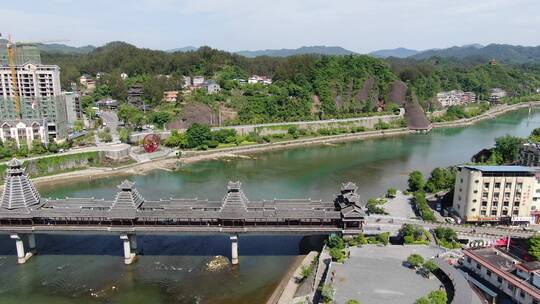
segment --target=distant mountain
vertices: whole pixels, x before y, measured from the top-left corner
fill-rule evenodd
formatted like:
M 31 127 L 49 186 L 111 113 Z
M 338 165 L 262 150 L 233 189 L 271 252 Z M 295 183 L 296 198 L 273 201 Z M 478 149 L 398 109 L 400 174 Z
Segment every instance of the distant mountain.
M 451 58 L 464 59 L 462 58 L 470 57 L 483 58 L 487 60 L 491 59 L 495 59 L 498 61 L 510 63 L 519 63 L 540 62 L 540 46 L 534 47 L 507 45 L 505 44 L 492 44 L 485 46 L 478 45 L 456 46 L 446 49 L 430 50 L 424 51 L 412 56 L 413 59 L 427 59 L 432 57 Z
M 192 46 L 186 46 L 186 47 L 171 49 L 165 51 L 169 53 L 180 52 L 186 52 L 195 51 L 199 48 Z
M 345 49 L 341 47 L 317 46 L 305 46 L 295 49 L 269 49 L 263 50 L 249 51 L 245 50 L 236 52 L 238 54 L 247 57 L 251 58 L 261 56 L 280 57 L 284 57 L 296 55 L 309 54 L 336 55 L 345 55 L 356 54 L 355 52 Z
M 49 53 L 72 54 L 85 54 L 89 53 L 95 49 L 97 47 L 90 45 L 89 45 L 81 47 L 76 47 L 70 46 L 63 44 L 59 44 L 55 43 L 53 44 L 37 44 L 39 50 L 43 52 Z
M 391 57 L 402 58 L 406 58 L 414 55 L 420 53 L 420 51 L 401 47 L 400 48 L 379 50 L 371 52 L 368 54 L 374 57 L 384 58 Z

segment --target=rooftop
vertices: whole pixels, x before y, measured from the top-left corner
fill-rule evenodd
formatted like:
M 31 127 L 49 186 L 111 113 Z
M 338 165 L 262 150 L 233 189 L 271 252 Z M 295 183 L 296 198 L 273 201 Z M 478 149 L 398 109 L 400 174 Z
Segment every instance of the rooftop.
M 532 167 L 522 166 L 481 166 L 469 165 L 465 165 L 461 167 L 463 167 L 471 170 L 475 170 L 483 172 L 498 172 L 511 173 L 515 172 L 524 173 L 534 173 L 538 170 Z

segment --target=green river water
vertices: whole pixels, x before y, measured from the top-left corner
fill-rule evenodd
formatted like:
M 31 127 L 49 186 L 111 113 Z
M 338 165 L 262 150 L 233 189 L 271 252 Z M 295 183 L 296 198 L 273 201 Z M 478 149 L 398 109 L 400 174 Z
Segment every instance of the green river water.
M 0 236 L 0 304 L 101 303 L 217 303 L 264 303 L 287 271 L 306 241 L 297 236 L 239 236 L 240 267 L 211 273 L 205 269 L 206 261 L 217 255 L 229 256 L 230 244 L 227 236 L 139 236 L 139 247 L 144 253 L 134 265 L 123 266 L 122 244 L 118 236 L 93 236 L 37 235 L 39 254 L 24 265 L 16 265 L 14 242 L 7 236 Z M 407 135 L 330 145 L 316 146 L 254 154 L 247 158 L 226 159 L 201 162 L 183 166 L 177 172 L 154 171 L 144 175 L 129 177 L 145 198 L 152 199 L 171 197 L 194 197 L 220 199 L 224 196 L 227 180 L 240 180 L 249 199 L 302 198 L 332 199 L 342 182 L 353 181 L 359 186 L 359 192 L 364 199 L 382 194 L 390 187 L 405 188 L 408 172 L 417 169 L 427 173 L 435 167 L 469 162 L 471 155 L 484 148 L 492 146 L 496 137 L 506 134 L 527 136 L 533 128 L 540 127 L 540 110 L 534 110 L 530 117 L 527 110 L 519 110 L 494 119 L 466 127 L 433 130 L 428 134 Z M 112 177 L 91 181 L 81 181 L 38 188 L 44 197 L 87 197 L 112 198 L 123 177 Z

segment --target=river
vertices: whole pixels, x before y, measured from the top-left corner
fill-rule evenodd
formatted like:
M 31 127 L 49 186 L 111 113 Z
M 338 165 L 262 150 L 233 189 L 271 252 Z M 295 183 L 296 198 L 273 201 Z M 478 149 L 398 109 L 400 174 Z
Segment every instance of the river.
M 14 242 L 7 236 L 0 236 L 0 304 L 51 303 L 131 303 L 159 304 L 164 303 L 263 303 L 268 298 L 299 253 L 302 238 L 295 236 L 239 236 L 240 264 L 237 269 L 214 272 L 205 270 L 205 263 L 215 255 L 229 256 L 230 244 L 227 236 L 139 236 L 139 246 L 144 253 L 136 263 L 130 266 L 123 265 L 121 240 L 116 236 L 56 236 L 37 235 L 39 254 L 24 265 L 16 265 Z M 363 199 L 380 195 L 390 187 L 405 188 L 408 172 L 418 169 L 427 174 L 435 167 L 453 165 L 469 161 L 472 154 L 494 144 L 494 138 L 507 134 L 526 137 L 533 128 L 540 127 L 540 110 L 534 110 L 530 117 L 527 109 L 509 113 L 495 119 L 481 122 L 473 126 L 433 130 L 429 133 L 399 136 L 328 145 L 258 153 L 246 158 L 222 159 L 185 165 L 175 172 L 154 171 L 144 175 L 130 177 L 144 197 L 151 199 L 162 197 L 194 197 L 220 199 L 224 196 L 227 180 L 240 180 L 249 199 L 302 198 L 332 199 L 342 183 L 348 181 L 355 182 Z M 43 197 L 86 197 L 113 198 L 123 177 L 110 178 L 39 187 Z

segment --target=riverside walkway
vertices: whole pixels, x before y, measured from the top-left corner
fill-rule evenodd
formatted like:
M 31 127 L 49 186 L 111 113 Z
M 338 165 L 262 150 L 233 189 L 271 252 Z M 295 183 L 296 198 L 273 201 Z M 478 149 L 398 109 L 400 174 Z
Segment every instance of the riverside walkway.
M 307 199 L 276 199 L 250 202 L 241 188 L 241 182 L 229 182 L 226 193 L 222 201 L 212 201 L 200 199 L 171 198 L 154 201 L 147 200 L 138 192 L 133 183 L 126 180 L 118 186 L 119 191 L 112 200 L 89 198 L 43 199 L 26 174 L 19 160 L 14 159 L 9 162 L 3 191 L 0 202 L 0 233 L 10 234 L 11 238 L 15 240 L 19 263 L 25 263 L 36 251 L 35 233 L 80 234 L 118 234 L 123 242 L 125 263 L 130 265 L 136 258 L 137 243 L 136 236 L 140 234 L 164 234 L 168 233 L 203 234 L 229 234 L 231 242 L 231 264 L 238 264 L 238 237 L 242 234 L 296 234 L 305 235 L 338 233 L 343 234 L 357 234 L 361 232 L 366 212 L 361 207 L 356 185 L 350 182 L 342 185 L 341 190 L 334 201 L 326 201 Z M 25 251 L 25 241 L 30 251 Z

